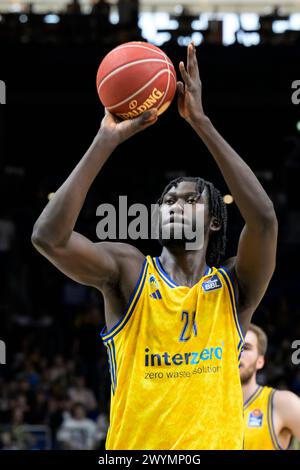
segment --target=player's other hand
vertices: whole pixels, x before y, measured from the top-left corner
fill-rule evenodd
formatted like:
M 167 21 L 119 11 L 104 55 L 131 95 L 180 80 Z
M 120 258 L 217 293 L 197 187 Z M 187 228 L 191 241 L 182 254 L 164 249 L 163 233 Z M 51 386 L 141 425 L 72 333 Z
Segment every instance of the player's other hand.
M 187 63 L 186 68 L 183 62 L 179 62 L 179 68 L 183 82 L 181 81 L 177 82 L 178 104 L 178 109 L 179 113 L 185 120 L 191 124 L 193 124 L 205 117 L 202 102 L 202 87 L 196 54 L 196 49 L 194 43 L 192 42 L 188 45 L 187 52 Z
M 133 119 L 129 119 L 121 121 L 114 115 L 105 108 L 105 115 L 101 123 L 99 133 L 109 139 L 112 144 L 118 145 L 134 135 L 139 132 L 145 129 L 153 124 L 157 121 L 157 109 L 153 108 L 147 111 L 146 111 L 139 116 Z

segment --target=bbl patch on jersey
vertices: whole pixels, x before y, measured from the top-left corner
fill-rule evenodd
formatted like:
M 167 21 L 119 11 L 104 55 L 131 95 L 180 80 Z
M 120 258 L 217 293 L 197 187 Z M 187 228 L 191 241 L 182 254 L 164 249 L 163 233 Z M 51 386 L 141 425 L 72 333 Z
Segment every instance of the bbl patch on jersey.
M 222 284 L 218 276 L 217 275 L 213 275 L 211 278 L 206 281 L 202 283 L 202 287 L 205 292 L 218 289 L 222 287 Z
M 257 428 L 262 427 L 263 419 L 263 414 L 261 410 L 259 409 L 255 409 L 249 414 L 248 423 L 248 427 L 250 427 Z

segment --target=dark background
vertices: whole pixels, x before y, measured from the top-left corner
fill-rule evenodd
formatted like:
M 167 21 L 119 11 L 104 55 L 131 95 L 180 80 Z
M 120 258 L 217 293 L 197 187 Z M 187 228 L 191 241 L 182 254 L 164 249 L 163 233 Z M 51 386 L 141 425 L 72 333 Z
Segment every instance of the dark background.
M 98 335 L 104 324 L 103 303 L 99 292 L 71 282 L 33 249 L 30 240 L 33 225 L 47 202 L 47 195 L 61 185 L 87 149 L 99 127 L 104 112 L 96 93 L 95 79 L 98 65 L 106 53 L 117 44 L 103 47 L 96 44 L 76 45 L 5 44 L 0 43 L 0 78 L 7 83 L 7 105 L 0 107 L 1 131 L 0 218 L 9 218 L 14 227 L 15 235 L 8 251 L 1 254 L 0 337 L 7 343 L 7 365 L 0 368 L 0 420 L 8 425 L 15 422 L 15 408 L 23 408 L 22 423 L 50 425 L 54 446 L 56 433 L 64 413 L 73 403 L 67 396 L 76 376 L 84 376 L 88 387 L 96 397 L 98 407 L 87 412 L 91 418 L 107 414 L 109 405 L 109 380 L 105 352 Z M 300 106 L 291 104 L 292 82 L 299 78 L 300 46 L 257 46 L 248 48 L 238 45 L 225 47 L 204 44 L 197 48 L 203 91 L 204 109 L 219 131 L 256 173 L 274 203 L 279 221 L 279 236 L 277 268 L 267 292 L 254 317 L 254 321 L 265 328 L 270 340 L 267 365 L 260 377 L 261 382 L 300 394 L 300 369 L 291 362 L 292 342 L 300 337 L 299 277 L 300 213 L 300 134 L 295 127 L 300 115 Z M 225 194 L 229 192 L 215 163 L 195 133 L 179 116 L 174 101 L 170 109 L 160 117 L 157 124 L 119 147 L 106 164 L 90 190 L 76 229 L 96 242 L 96 207 L 103 202 L 116 202 L 119 195 L 128 195 L 129 202 L 154 203 L 169 180 L 179 175 L 200 176 L 211 181 Z M 228 205 L 229 217 L 227 257 L 234 255 L 243 223 L 236 206 Z M 174 63 L 178 73 L 178 62 L 185 59 L 186 49 L 171 45 L 162 48 Z M 136 241 L 135 245 L 145 253 L 158 254 L 161 248 L 155 241 Z M 39 405 L 36 395 L 39 390 L 44 398 Z

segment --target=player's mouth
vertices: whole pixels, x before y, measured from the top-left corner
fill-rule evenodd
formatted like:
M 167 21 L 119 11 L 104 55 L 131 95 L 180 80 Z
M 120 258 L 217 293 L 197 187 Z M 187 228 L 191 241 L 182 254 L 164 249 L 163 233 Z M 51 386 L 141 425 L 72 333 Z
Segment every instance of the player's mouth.
M 164 222 L 164 225 L 170 224 L 175 225 L 175 224 L 184 225 L 189 225 L 189 221 L 181 216 L 177 215 L 171 215 L 169 219 Z

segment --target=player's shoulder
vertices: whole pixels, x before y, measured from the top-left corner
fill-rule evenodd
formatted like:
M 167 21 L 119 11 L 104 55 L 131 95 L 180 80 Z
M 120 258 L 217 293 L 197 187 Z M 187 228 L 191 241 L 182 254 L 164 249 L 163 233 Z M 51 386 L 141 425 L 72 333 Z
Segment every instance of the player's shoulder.
M 294 393 L 290 391 L 286 390 L 280 390 L 274 389 L 274 406 L 275 408 L 280 414 L 285 412 L 288 406 L 289 407 L 293 407 L 293 405 L 295 405 L 299 406 L 300 402 L 300 398 Z
M 273 389 L 274 391 L 274 401 L 278 404 L 283 404 L 290 400 L 294 400 L 295 399 L 299 400 L 299 397 L 294 393 L 288 390 L 283 390 Z
M 235 274 L 235 268 L 236 260 L 236 256 L 233 256 L 224 261 L 221 266 L 222 267 L 227 268 L 225 269 L 231 273 L 231 274 Z
M 230 279 L 233 284 L 234 287 L 237 291 L 238 293 L 239 287 L 235 269 L 236 260 L 236 256 L 233 256 L 223 261 L 219 268 L 225 270 L 229 276 Z

